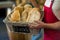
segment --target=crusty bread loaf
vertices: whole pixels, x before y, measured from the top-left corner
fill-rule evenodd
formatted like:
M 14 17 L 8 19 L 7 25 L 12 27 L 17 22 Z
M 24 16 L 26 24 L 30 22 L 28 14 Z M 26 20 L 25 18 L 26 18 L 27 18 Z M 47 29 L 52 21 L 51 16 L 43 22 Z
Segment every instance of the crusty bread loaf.
M 27 5 L 24 5 L 24 9 L 31 8 L 33 7 L 29 4 L 25 4 Z
M 22 12 L 22 21 L 25 22 L 26 22 L 27 18 L 29 15 L 28 14 L 30 10 L 31 12 L 32 8 L 28 8 L 26 9 Z
M 23 7 L 19 5 L 13 9 L 12 12 L 11 17 L 8 19 L 13 22 L 20 21 L 21 21 L 21 14 L 23 11 Z
M 16 7 L 15 7 L 13 11 L 19 10 L 20 13 L 24 12 L 23 11 L 23 6 L 19 5 Z
M 34 8 L 28 13 L 28 17 L 26 21 L 29 22 L 33 22 L 39 20 L 41 15 L 38 9 L 39 8 Z
M 20 21 L 20 15 L 19 10 L 15 10 L 11 15 L 12 16 L 8 19 L 13 22 Z

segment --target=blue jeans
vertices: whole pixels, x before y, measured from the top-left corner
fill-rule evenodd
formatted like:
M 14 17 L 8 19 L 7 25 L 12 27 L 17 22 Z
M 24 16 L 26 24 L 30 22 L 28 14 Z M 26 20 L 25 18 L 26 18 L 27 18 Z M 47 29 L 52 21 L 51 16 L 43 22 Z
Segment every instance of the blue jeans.
M 43 32 L 42 34 L 42 30 L 40 30 L 37 35 L 32 35 L 32 40 L 39 40 L 42 36 Z

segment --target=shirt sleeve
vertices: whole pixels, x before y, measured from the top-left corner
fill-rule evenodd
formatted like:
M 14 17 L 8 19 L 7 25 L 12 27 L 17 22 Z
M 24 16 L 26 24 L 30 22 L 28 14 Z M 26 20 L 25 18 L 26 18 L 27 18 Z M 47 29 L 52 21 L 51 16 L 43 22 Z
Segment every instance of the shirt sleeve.
M 55 0 L 52 7 L 52 10 L 57 19 L 60 20 L 60 0 Z

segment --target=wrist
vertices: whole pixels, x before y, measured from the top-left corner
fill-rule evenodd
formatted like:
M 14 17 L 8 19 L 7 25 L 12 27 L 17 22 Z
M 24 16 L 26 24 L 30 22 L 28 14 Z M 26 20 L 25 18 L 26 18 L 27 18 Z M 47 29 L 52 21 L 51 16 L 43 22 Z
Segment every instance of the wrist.
M 46 28 L 47 27 L 47 23 L 43 23 L 42 28 Z

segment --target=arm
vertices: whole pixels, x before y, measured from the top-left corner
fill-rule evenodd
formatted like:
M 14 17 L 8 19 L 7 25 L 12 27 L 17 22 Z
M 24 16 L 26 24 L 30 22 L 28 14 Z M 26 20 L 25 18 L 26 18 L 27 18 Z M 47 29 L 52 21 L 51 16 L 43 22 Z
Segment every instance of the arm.
M 37 28 L 35 29 L 43 28 L 54 29 L 60 29 L 60 21 L 59 21 L 55 23 L 46 23 L 39 21 L 35 21 L 34 23 L 30 24 L 30 28 Z
M 54 29 L 60 29 L 60 21 L 57 21 L 59 22 L 48 24 L 44 23 L 43 28 L 47 28 Z

